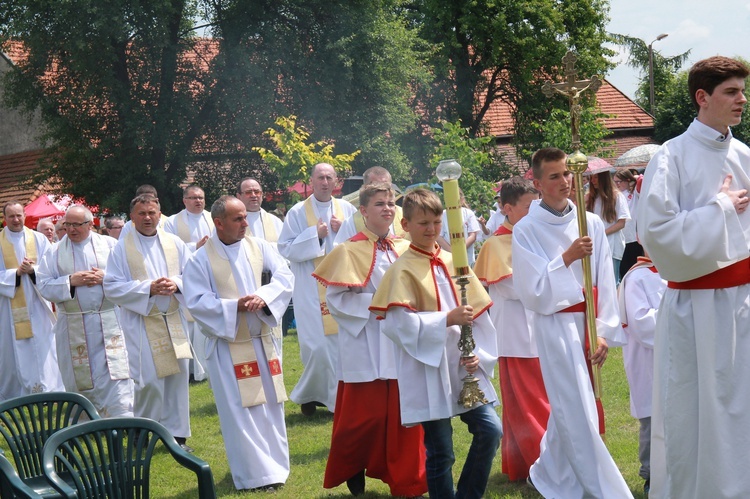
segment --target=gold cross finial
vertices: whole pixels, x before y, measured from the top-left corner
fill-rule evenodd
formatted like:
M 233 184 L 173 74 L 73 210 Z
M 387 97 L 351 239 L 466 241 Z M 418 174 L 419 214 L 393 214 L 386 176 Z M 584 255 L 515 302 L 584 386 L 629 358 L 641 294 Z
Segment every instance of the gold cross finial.
M 568 51 L 562 60 L 564 66 L 565 82 L 556 84 L 549 81 L 545 82 L 542 88 L 542 92 L 550 99 L 555 93 L 568 97 L 570 109 L 571 119 L 572 146 L 575 151 L 580 148 L 579 123 L 581 111 L 579 100 L 582 93 L 588 90 L 595 92 L 600 88 L 602 82 L 599 76 L 595 75 L 588 80 L 576 80 L 577 74 L 575 67 L 577 57 L 572 51 Z

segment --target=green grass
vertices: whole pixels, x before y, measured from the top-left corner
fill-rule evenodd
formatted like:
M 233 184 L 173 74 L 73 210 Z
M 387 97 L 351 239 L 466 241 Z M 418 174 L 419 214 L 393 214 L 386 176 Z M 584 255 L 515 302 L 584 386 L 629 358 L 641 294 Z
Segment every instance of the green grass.
M 345 485 L 329 490 L 323 489 L 322 484 L 328 452 L 333 418 L 328 412 L 319 409 L 313 417 L 307 418 L 301 415 L 299 405 L 289 401 L 285 407 L 290 449 L 291 473 L 287 483 L 275 496 L 281 498 L 351 497 Z M 629 415 L 628 387 L 622 364 L 622 353 L 620 349 L 612 349 L 603 371 L 604 402 L 607 428 L 607 446 L 636 498 L 643 498 L 642 481 L 638 476 L 639 463 L 637 458 L 638 422 Z M 213 396 L 208 381 L 190 385 L 192 438 L 188 442 L 195 450 L 195 454 L 209 463 L 213 471 L 218 497 L 264 497 L 265 493 L 250 494 L 237 492 L 234 488 L 226 457 Z M 180 467 L 165 453 L 161 452 L 156 457 L 155 467 L 152 471 L 152 498 L 197 498 L 197 486 L 195 476 Z M 511 483 L 501 472 L 500 455 L 498 451 L 485 498 L 535 498 L 540 496 L 524 483 Z M 291 334 L 284 338 L 284 368 L 287 391 L 290 393 L 302 371 L 296 334 Z M 454 439 L 457 458 L 453 477 L 458 478 L 470 441 L 470 436 L 461 421 L 454 418 Z M 388 488 L 382 482 L 367 478 L 365 499 L 389 497 Z
M 333 415 L 319 409 L 312 418 L 302 416 L 298 405 L 288 401 L 286 408 L 291 464 L 291 474 L 285 486 L 274 496 L 281 498 L 351 497 L 345 485 L 329 490 L 323 489 L 322 485 L 329 446 Z M 607 428 L 607 446 L 636 498 L 643 498 L 642 481 L 638 475 L 639 464 L 637 456 L 638 436 L 638 423 L 629 413 L 628 387 L 622 364 L 622 353 L 620 349 L 612 349 L 603 371 L 604 402 Z M 248 494 L 235 491 L 227 463 L 212 393 L 206 382 L 191 385 L 191 421 L 193 436 L 189 441 L 196 455 L 208 461 L 213 471 L 218 497 L 247 497 Z M 176 467 L 164 456 L 155 472 L 155 488 L 153 497 L 176 498 L 196 497 L 195 479 L 188 474 L 174 472 Z M 511 483 L 501 472 L 500 455 L 498 451 L 485 498 L 535 498 L 540 496 L 525 484 Z M 287 389 L 290 393 L 302 371 L 296 335 L 292 333 L 284 339 L 284 369 Z M 454 419 L 454 437 L 457 459 L 453 474 L 457 480 L 471 437 L 460 420 Z M 363 497 L 367 499 L 389 497 L 388 488 L 382 482 L 367 478 L 367 492 Z

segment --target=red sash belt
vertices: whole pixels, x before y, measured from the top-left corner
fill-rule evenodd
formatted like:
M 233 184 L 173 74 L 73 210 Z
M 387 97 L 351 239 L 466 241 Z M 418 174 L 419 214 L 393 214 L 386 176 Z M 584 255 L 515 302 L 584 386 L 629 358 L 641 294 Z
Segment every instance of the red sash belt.
M 674 289 L 718 289 L 734 287 L 750 283 L 750 259 L 744 259 L 729 266 L 700 277 L 688 281 L 680 282 L 668 281 L 668 287 Z
M 584 298 L 584 301 L 568 307 L 564 309 L 559 311 L 558 313 L 570 313 L 577 312 L 586 313 L 586 303 Z M 596 285 L 593 288 L 594 304 L 595 315 L 597 311 L 598 297 L 598 291 Z

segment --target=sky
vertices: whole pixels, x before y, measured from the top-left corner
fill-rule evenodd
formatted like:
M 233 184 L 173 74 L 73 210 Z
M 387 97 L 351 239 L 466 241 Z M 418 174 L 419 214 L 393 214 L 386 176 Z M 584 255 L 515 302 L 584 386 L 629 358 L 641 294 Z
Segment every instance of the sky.
M 750 62 L 750 0 L 610 0 L 610 21 L 607 27 L 608 32 L 621 34 L 642 39 L 647 45 L 663 32 L 670 36 L 653 44 L 653 49 L 666 57 L 677 55 L 691 50 L 688 60 L 682 68 L 687 69 L 698 60 L 715 55 L 739 56 Z M 640 72 L 626 64 L 627 54 L 620 54 L 616 61 L 619 65 L 606 76 L 607 80 L 633 99 Z

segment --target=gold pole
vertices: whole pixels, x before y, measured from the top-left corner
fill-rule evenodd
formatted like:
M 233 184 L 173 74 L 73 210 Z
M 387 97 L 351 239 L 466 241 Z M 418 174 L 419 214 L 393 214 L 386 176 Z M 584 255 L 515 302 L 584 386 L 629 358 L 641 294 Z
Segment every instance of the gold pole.
M 576 192 L 577 220 L 580 237 L 587 237 L 586 213 L 583 187 L 583 173 L 588 169 L 588 157 L 580 151 L 579 121 L 581 110 L 579 100 L 582 93 L 588 90 L 596 92 L 601 85 L 601 79 L 595 75 L 588 80 L 576 81 L 575 63 L 578 57 L 570 50 L 562 59 L 565 69 L 565 82 L 554 84 L 546 82 L 541 89 L 548 98 L 556 93 L 566 96 L 569 101 L 571 120 L 571 126 L 572 146 L 575 151 L 566 158 L 566 166 L 574 175 Z M 582 259 L 586 313 L 586 323 L 589 341 L 589 355 L 593 355 L 597 348 L 596 313 L 596 305 L 594 301 L 592 273 L 590 257 L 586 256 Z M 602 389 L 600 365 L 592 365 L 593 381 L 593 389 L 596 401 L 601 398 Z

